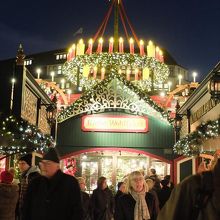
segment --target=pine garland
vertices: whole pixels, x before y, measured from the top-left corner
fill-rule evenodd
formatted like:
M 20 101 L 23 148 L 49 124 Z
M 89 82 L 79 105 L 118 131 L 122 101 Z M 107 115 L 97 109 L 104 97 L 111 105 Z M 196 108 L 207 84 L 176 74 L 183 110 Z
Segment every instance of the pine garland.
M 201 153 L 205 153 L 207 152 L 203 151 L 202 146 L 204 141 L 211 138 L 216 138 L 220 133 L 220 127 L 219 123 L 220 119 L 213 121 L 209 121 L 206 123 L 203 122 L 202 124 L 197 127 L 195 131 L 187 135 L 178 141 L 174 146 L 174 152 L 180 155 L 191 156 L 195 156 L 200 154 Z
M 22 120 L 17 120 L 14 116 L 10 116 L 0 120 L 0 155 L 4 155 L 4 157 L 7 157 L 16 154 L 26 154 L 26 153 L 35 151 L 38 152 L 42 152 L 42 153 L 50 147 L 54 145 L 54 141 L 52 137 L 48 135 L 43 134 L 36 126 L 30 124 L 26 121 Z

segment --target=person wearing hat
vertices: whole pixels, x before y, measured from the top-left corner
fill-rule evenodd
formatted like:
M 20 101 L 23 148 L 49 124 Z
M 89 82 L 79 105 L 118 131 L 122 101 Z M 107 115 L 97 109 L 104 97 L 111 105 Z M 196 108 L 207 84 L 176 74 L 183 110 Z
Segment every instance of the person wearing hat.
M 24 197 L 25 197 L 28 185 L 30 184 L 33 179 L 39 176 L 40 176 L 39 171 L 39 170 L 36 166 L 32 166 L 32 154 L 30 153 L 20 157 L 18 161 L 18 167 L 21 173 L 19 181 L 20 181 L 19 197 L 17 209 L 16 214 L 18 219 L 20 220 L 21 218 L 21 213 L 22 213 Z
M 18 192 L 19 190 L 18 185 L 12 184 L 13 179 L 13 175 L 8 171 L 3 171 L 1 174 L 0 193 L 0 219 L 3 220 L 14 220 L 15 218 L 15 211 L 18 198 Z
M 50 148 L 46 154 L 43 157 L 40 163 L 40 167 L 42 176 L 33 180 L 30 185 L 29 184 L 24 204 L 24 210 L 22 220 L 59 220 L 63 219 L 68 220 L 82 220 L 83 212 L 82 208 L 81 199 L 80 188 L 78 182 L 75 177 L 69 175 L 64 173 L 60 169 L 60 160 L 57 152 L 55 148 Z

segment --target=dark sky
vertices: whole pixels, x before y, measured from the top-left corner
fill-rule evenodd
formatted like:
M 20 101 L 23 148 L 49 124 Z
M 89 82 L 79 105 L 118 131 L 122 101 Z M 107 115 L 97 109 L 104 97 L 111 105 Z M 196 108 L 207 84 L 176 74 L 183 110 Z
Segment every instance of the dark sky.
M 219 26 L 220 18 L 220 0 L 127 0 L 123 0 L 128 15 L 136 31 L 137 35 L 145 40 L 151 39 L 160 46 L 166 48 L 176 60 L 181 65 L 189 69 L 190 73 L 197 70 L 200 76 L 200 80 L 215 66 L 220 59 L 220 30 Z M 64 0 L 60 1 L 48 0 L 40 0 L 36 1 L 24 0 L 8 0 L 1 3 L 0 24 L 0 60 L 14 57 L 19 43 L 22 43 L 26 54 L 46 51 L 70 46 L 73 42 L 75 32 L 82 26 L 84 36 L 93 36 L 96 32 L 110 4 L 108 0 Z M 109 32 L 113 26 L 109 23 Z M 82 37 L 79 34 L 78 38 Z

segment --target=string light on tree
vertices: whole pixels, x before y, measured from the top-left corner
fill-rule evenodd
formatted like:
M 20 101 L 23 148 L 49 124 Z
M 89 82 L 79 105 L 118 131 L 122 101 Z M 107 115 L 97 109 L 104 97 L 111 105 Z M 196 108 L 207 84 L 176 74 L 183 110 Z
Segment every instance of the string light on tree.
M 37 74 L 37 79 L 40 79 L 41 69 L 39 68 L 36 70 Z
M 196 82 L 197 72 L 194 72 L 192 73 L 193 79 L 194 84 Z
M 172 82 L 170 81 L 168 81 L 168 89 L 169 93 L 171 90 Z
M 179 85 L 181 85 L 182 78 L 183 78 L 181 74 L 178 75 Z
M 11 111 L 13 108 L 14 94 L 14 87 L 16 80 L 17 79 L 13 78 L 11 80 L 12 85 L 11 90 L 11 94 L 10 107 Z
M 64 89 L 65 87 L 65 79 L 61 79 L 61 88 Z
M 55 72 L 53 71 L 50 73 L 51 77 L 51 81 L 54 82 L 54 80 Z

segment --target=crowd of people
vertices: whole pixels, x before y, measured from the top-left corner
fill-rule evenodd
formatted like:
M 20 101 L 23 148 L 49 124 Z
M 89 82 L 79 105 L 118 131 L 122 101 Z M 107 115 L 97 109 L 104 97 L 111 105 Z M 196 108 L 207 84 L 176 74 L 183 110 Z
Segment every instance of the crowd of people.
M 175 188 L 168 175 L 161 180 L 153 168 L 149 170 L 149 175 L 144 176 L 141 171 L 134 171 L 127 175 L 122 181 L 117 184 L 118 191 L 114 196 L 107 184 L 107 179 L 102 176 L 98 178 L 97 187 L 90 196 L 86 191 L 86 182 L 85 178 L 81 177 L 76 178 L 70 175 L 63 173 L 60 169 L 60 158 L 55 148 L 50 148 L 39 163 L 40 169 L 32 165 L 32 155 L 28 154 L 20 158 L 18 162 L 18 166 L 21 173 L 19 183 L 14 177 L 14 170 L 12 169 L 1 172 L 0 193 L 0 220 L 58 220 L 62 219 L 67 220 L 157 220 L 196 219 L 201 219 L 215 220 L 219 219 L 219 184 L 220 162 L 217 157 L 216 164 L 211 171 L 205 170 L 209 177 L 210 181 L 215 188 L 211 188 L 212 192 L 216 192 L 214 197 L 212 193 L 206 200 L 211 199 L 210 203 L 206 201 L 207 205 L 207 210 L 202 212 L 198 209 L 194 210 L 194 198 L 202 181 L 200 178 L 202 172 L 196 175 L 190 177 L 183 181 Z M 186 212 L 182 205 L 191 210 Z M 195 218 L 192 218 L 192 213 L 195 213 Z

